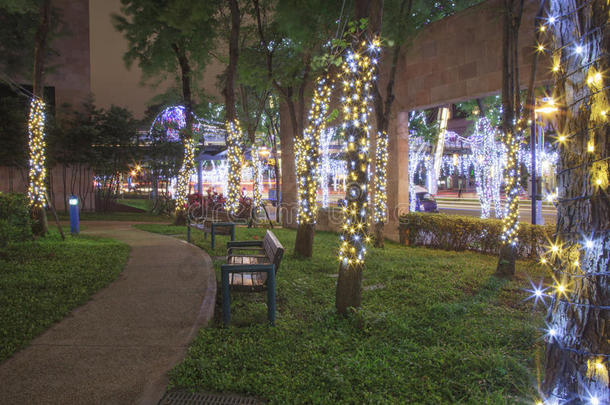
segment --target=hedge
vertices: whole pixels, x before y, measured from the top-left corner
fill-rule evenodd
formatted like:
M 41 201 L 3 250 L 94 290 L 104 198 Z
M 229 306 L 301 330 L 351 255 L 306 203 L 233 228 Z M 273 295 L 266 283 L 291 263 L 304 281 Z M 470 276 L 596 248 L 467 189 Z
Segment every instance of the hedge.
M 21 242 L 32 238 L 32 227 L 28 200 L 26 196 L 21 194 L 8 194 L 0 192 L 0 247 L 4 247 L 11 242 Z
M 454 251 L 470 250 L 484 253 L 497 254 L 500 248 L 500 238 L 502 231 L 502 221 L 498 219 L 482 219 L 474 217 L 439 214 L 417 213 L 410 213 L 401 216 L 399 226 L 400 243 L 415 246 L 426 246 Z M 521 223 L 518 235 L 517 256 L 521 258 L 535 258 L 544 252 L 555 230 L 555 225 L 533 225 L 526 223 Z

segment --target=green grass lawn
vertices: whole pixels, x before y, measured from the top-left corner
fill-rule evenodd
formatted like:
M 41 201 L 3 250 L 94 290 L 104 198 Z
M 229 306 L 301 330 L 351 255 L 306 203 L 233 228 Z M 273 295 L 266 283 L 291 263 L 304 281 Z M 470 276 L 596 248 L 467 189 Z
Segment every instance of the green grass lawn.
M 141 209 L 146 211 L 150 211 L 152 207 L 152 200 L 145 198 L 123 198 L 117 200 L 117 203 L 120 204 L 126 205 L 132 207 Z
M 24 346 L 54 323 L 60 320 L 74 308 L 88 301 L 91 295 L 114 280 L 124 267 L 129 254 L 129 246 L 118 241 L 82 236 L 75 237 L 69 236 L 63 242 L 55 231 L 48 236 L 39 240 L 12 245 L 0 250 L 0 362 Z
M 316 233 L 314 258 L 310 260 L 294 259 L 292 254 L 295 234 L 293 230 L 273 230 L 287 249 L 278 276 L 278 317 L 275 328 L 266 324 L 265 294 L 233 294 L 232 309 L 233 326 L 225 329 L 218 322 L 210 328 L 202 329 L 190 348 L 186 359 L 171 372 L 170 387 L 209 392 L 234 392 L 257 396 L 275 404 L 311 403 L 320 404 L 402 403 L 439 404 L 530 403 L 535 396 L 537 357 L 541 352 L 538 328 L 543 325 L 543 311 L 533 312 L 531 303 L 522 301 L 526 294 L 520 289 L 529 285 L 528 276 L 539 279 L 544 272 L 535 263 L 518 261 L 518 275 L 513 282 L 493 277 L 498 258 L 469 252 L 455 252 L 406 247 L 387 242 L 385 250 L 373 249 L 367 257 L 361 310 L 346 318 L 337 316 L 333 307 L 338 263 L 336 257 L 338 238 L 334 233 Z M 184 227 L 153 225 L 137 225 L 141 229 L 184 237 Z M 262 238 L 265 230 L 239 228 L 238 240 Z M 194 242 L 210 252 L 209 243 L 196 231 Z M 226 237 L 221 237 L 212 257 L 224 254 Z

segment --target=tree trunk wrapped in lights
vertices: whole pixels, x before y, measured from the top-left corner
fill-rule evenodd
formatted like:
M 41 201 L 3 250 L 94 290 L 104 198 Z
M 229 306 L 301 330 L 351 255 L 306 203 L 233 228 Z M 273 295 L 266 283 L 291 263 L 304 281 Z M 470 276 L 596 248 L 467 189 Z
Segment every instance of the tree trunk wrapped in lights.
M 45 104 L 43 100 L 38 98 L 33 98 L 31 102 L 28 124 L 29 146 L 30 155 L 28 196 L 33 210 L 44 210 L 46 203 L 46 166 L 45 117 Z
M 263 177 L 262 179 L 263 172 L 262 163 L 259 156 L 259 146 L 253 146 L 252 151 L 252 162 L 253 174 L 252 178 L 253 184 L 252 215 L 252 220 L 256 220 L 258 216 L 259 211 L 262 206 L 262 189 Z
M 326 121 L 332 88 L 332 84 L 328 75 L 322 75 L 317 79 L 311 106 L 308 117 L 308 125 L 304 132 L 302 137 L 296 140 L 295 147 L 297 177 L 298 207 L 297 219 L 298 223 L 297 234 L 295 242 L 295 255 L 311 258 L 313 251 L 314 228 L 316 221 L 318 208 L 317 204 L 318 174 L 320 163 L 320 141 L 322 134 L 326 129 Z
M 608 377 L 610 346 L 610 203 L 608 192 L 608 179 L 610 168 L 610 142 L 607 113 L 610 108 L 610 91 L 608 85 L 610 70 L 610 31 L 608 27 L 609 3 L 605 0 L 552 0 L 549 15 L 543 30 L 553 36 L 553 69 L 556 84 L 554 98 L 561 111 L 558 119 L 560 158 L 558 167 L 557 226 L 557 238 L 541 261 L 549 266 L 553 272 L 553 284 L 545 289 L 538 286 L 532 295 L 540 299 L 550 297 L 550 308 L 547 323 L 545 377 L 540 391 L 544 403 L 607 404 L 610 394 Z
M 176 190 L 176 224 L 183 224 L 184 222 L 187 208 L 190 179 L 192 173 L 195 166 L 194 162 L 195 154 L 195 142 L 192 137 L 192 130 L 185 129 L 186 132 L 190 132 L 191 136 L 184 136 L 183 142 L 184 146 L 184 153 L 183 162 L 178 175 Z
M 375 163 L 374 194 L 374 213 L 373 218 L 375 225 L 375 247 L 384 247 L 384 240 L 383 231 L 384 225 L 387 221 L 387 175 L 388 153 L 388 135 L 386 131 L 377 132 L 375 154 L 376 152 Z
M 503 49 L 502 72 L 502 122 L 503 142 L 506 148 L 506 163 L 504 176 L 505 182 L 505 194 L 506 198 L 505 213 L 503 220 L 503 234 L 501 238 L 502 245 L 500 249 L 499 259 L 496 273 L 501 276 L 512 276 L 515 272 L 515 249 L 517 242 L 517 235 L 519 227 L 519 210 L 518 195 L 520 186 L 519 179 L 518 155 L 524 127 L 523 123 L 520 119 L 521 110 L 518 50 L 518 38 L 523 8 L 523 1 L 517 0 L 505 0 L 503 14 Z
M 360 31 L 345 54 L 342 66 L 343 96 L 343 128 L 346 140 L 346 156 L 348 173 L 346 197 L 346 202 L 343 208 L 343 221 L 339 254 L 340 267 L 336 293 L 336 308 L 340 314 L 345 314 L 349 307 L 359 307 L 361 300 L 361 283 L 367 244 L 370 240 L 367 231 L 369 168 L 369 134 L 370 128 L 369 117 L 371 112 L 372 88 L 380 46 L 378 38 L 371 41 L 364 40 L 365 33 Z
M 226 202 L 228 212 L 232 215 L 236 215 L 239 213 L 241 192 L 241 174 L 243 157 L 242 154 L 242 131 L 237 119 L 233 122 L 229 122 L 226 124 L 227 132 L 227 157 L 229 166 L 228 179 L 227 201 Z
M 45 58 L 47 51 L 50 12 L 51 8 L 50 0 L 43 0 L 40 5 L 40 22 L 35 36 L 34 55 L 33 78 L 32 84 L 33 88 L 33 98 L 31 102 L 28 125 L 28 132 L 30 161 L 28 194 L 30 199 L 33 217 L 36 223 L 35 234 L 44 235 L 48 232 L 48 225 L 45 207 L 47 203 L 46 194 L 46 188 L 47 174 L 45 164 L 46 155 L 45 132 L 45 104 L 43 100 L 43 85 Z

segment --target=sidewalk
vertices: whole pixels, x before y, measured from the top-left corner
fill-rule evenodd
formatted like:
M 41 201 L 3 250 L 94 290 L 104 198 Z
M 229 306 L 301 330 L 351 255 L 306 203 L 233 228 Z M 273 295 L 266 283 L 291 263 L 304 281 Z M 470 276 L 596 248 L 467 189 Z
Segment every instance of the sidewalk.
M 130 258 L 125 268 L 116 281 L 93 296 L 90 302 L 73 311 L 63 320 L 34 340 L 30 345 L 0 365 L 0 404 L 156 404 L 162 396 L 166 387 L 168 371 L 184 357 L 187 345 L 194 337 L 200 327 L 206 325 L 213 315 L 216 287 L 215 273 L 209 256 L 200 249 L 174 238 L 141 231 L 124 222 L 86 222 L 86 233 L 114 238 L 128 243 L 132 248 Z

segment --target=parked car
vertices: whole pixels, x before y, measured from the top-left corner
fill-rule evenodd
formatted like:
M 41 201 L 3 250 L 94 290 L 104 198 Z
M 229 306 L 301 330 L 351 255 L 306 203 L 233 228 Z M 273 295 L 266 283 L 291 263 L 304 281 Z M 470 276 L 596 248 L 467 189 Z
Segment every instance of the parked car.
M 433 196 L 424 188 L 420 186 L 415 186 L 416 204 L 416 211 L 422 212 L 439 213 L 437 203 Z

